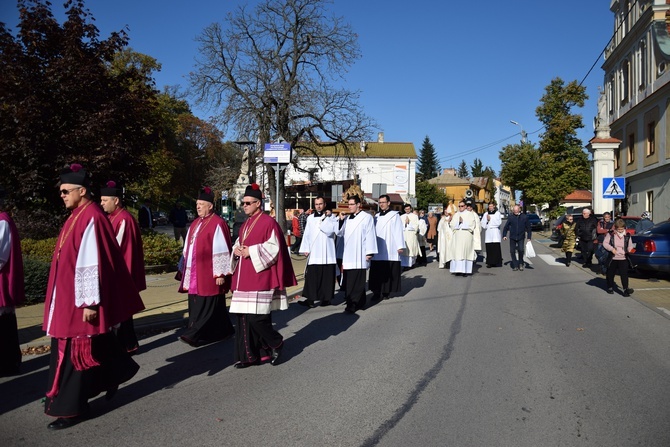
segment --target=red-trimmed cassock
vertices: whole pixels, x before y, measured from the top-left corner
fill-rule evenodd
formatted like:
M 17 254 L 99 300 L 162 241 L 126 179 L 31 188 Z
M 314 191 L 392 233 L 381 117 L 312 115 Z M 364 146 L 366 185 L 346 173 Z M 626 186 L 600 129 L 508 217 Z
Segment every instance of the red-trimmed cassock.
M 137 222 L 127 210 L 119 207 L 113 212 L 107 215 L 111 224 L 126 265 L 138 292 L 146 289 L 146 283 L 143 248 L 140 230 Z M 135 332 L 132 316 L 127 320 L 122 322 L 116 332 L 120 342 L 130 354 L 137 352 L 139 345 Z
M 234 270 L 231 287 L 233 291 L 230 313 L 237 313 L 237 329 L 235 353 L 235 360 L 242 364 L 251 364 L 259 362 L 264 358 L 263 354 L 271 349 L 280 349 L 283 343 L 283 336 L 272 327 L 271 310 L 284 310 L 288 308 L 286 288 L 297 284 L 289 253 L 281 228 L 274 219 L 262 212 L 249 217 L 240 229 L 238 238 L 233 249 L 238 246 L 248 246 L 250 257 L 234 260 L 233 265 Z
M 182 278 L 179 293 L 188 293 L 188 301 L 189 319 L 186 331 L 180 336 L 181 340 L 193 346 L 200 346 L 225 339 L 235 334 L 225 302 L 225 294 L 230 288 L 231 239 L 228 224 L 219 216 L 213 213 L 207 216 L 195 219 L 189 227 L 183 252 Z M 216 278 L 224 278 L 224 285 L 216 285 Z
M 45 414 L 59 417 L 72 417 L 88 414 L 88 399 L 104 391 L 114 392 L 119 384 L 131 379 L 140 367 L 121 347 L 110 328 L 127 320 L 134 314 L 145 308 L 126 266 L 108 218 L 96 203 L 89 201 L 74 209 L 61 230 L 52 261 L 46 297 L 43 328 L 52 339 L 48 390 L 45 402 Z M 97 318 L 86 323 L 83 317 L 85 308 L 97 309 Z
M 21 360 L 21 353 L 19 344 L 17 323 L 15 311 L 15 307 L 23 302 L 25 296 L 23 264 L 18 233 L 14 222 L 6 212 L 0 212 L 0 376 L 17 374 Z

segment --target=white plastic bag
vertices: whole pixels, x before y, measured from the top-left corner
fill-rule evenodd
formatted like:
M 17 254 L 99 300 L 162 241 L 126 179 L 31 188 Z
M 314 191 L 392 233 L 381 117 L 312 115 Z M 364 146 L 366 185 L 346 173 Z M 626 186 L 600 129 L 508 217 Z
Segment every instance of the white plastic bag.
M 529 258 L 537 257 L 535 251 L 531 242 L 531 240 L 528 240 L 525 247 L 525 255 Z

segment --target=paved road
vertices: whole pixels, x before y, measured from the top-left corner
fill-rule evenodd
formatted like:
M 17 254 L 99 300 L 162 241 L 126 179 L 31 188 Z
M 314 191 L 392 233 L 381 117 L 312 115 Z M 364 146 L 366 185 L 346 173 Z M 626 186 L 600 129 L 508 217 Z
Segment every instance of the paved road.
M 39 402 L 46 386 L 47 356 L 35 357 L 25 362 L 26 374 L 14 379 L 0 379 L 0 445 L 98 445 L 297 446 L 670 446 L 670 321 L 636 301 L 603 292 L 601 279 L 579 268 L 558 266 L 550 249 L 537 244 L 538 257 L 524 272 L 513 272 L 508 268 L 481 268 L 470 278 L 453 277 L 433 264 L 404 273 L 404 296 L 375 304 L 354 316 L 342 314 L 343 305 L 308 310 L 294 304 L 288 311 L 276 313 L 273 320 L 287 339 L 285 362 L 277 366 L 264 365 L 243 370 L 232 369 L 232 342 L 194 349 L 176 341 L 177 331 L 154 335 L 144 340 L 140 373 L 108 404 L 102 397 L 92 401 L 94 418 L 66 431 L 51 433 Z M 510 258 L 503 243 L 504 259 Z

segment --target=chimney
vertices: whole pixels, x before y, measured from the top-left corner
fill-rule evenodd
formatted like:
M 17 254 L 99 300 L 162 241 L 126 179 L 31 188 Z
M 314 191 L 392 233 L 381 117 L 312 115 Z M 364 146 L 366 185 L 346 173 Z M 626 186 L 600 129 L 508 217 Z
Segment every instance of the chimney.
M 378 135 L 378 143 L 384 143 L 384 134 L 383 132 L 379 132 Z
M 365 141 L 361 141 L 360 144 L 360 146 L 361 152 L 365 152 L 366 151 L 367 143 Z

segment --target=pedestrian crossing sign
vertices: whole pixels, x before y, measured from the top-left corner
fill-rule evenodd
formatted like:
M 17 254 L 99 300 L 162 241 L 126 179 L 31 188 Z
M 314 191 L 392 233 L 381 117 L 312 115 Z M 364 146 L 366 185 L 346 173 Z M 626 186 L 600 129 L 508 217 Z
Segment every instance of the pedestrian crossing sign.
M 622 177 L 616 177 L 612 178 L 603 178 L 603 198 L 608 199 L 621 199 L 625 198 L 625 179 Z

